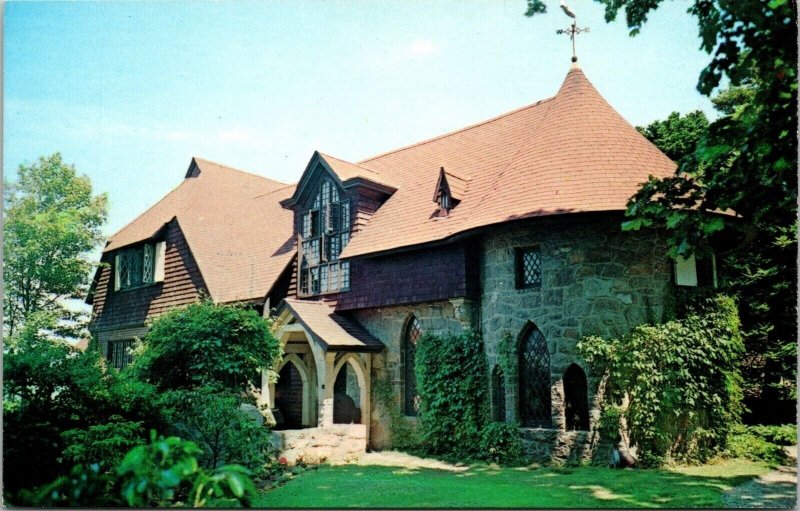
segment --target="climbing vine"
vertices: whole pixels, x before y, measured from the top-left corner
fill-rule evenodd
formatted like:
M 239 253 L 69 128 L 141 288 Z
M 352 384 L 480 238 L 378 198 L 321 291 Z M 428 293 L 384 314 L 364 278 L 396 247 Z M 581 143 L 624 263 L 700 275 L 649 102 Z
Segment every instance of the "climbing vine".
M 389 379 L 385 377 L 380 377 L 373 380 L 372 385 L 372 391 L 376 401 L 379 405 L 382 411 L 388 415 L 389 420 L 388 422 L 391 433 L 392 443 L 395 448 L 404 449 L 410 449 L 414 448 L 418 445 L 419 441 L 414 428 L 403 415 L 398 404 L 395 400 L 395 392 Z
M 613 429 L 612 424 L 624 416 L 631 444 L 637 446 L 641 465 L 657 465 L 669 458 L 684 461 L 703 461 L 724 449 L 730 429 L 739 422 L 741 411 L 741 377 L 737 366 L 743 350 L 736 305 L 733 299 L 722 295 L 701 297 L 684 307 L 680 318 L 660 325 L 638 327 L 622 338 L 609 340 L 594 336 L 583 337 L 578 346 L 581 355 L 600 373 L 605 372 L 609 377 L 606 429 Z M 612 404 L 627 396 L 628 403 L 617 418 Z

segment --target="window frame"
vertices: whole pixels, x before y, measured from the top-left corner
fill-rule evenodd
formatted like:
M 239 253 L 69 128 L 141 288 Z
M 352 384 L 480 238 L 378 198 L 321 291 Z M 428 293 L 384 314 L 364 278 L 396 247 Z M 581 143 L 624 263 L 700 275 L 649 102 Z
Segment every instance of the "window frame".
M 148 241 L 119 249 L 114 254 L 112 275 L 114 292 L 122 292 L 134 290 L 152 286 L 163 283 L 164 279 L 164 274 L 166 243 L 162 241 Z M 130 255 L 135 253 L 139 263 L 132 269 L 137 269 L 142 273 L 141 278 L 136 284 L 122 285 L 123 270 L 128 270 L 128 281 L 130 281 L 130 268 L 123 267 Z M 149 266 L 149 275 L 145 275 L 147 254 L 149 250 L 150 261 Z
M 421 324 L 416 316 L 412 314 L 406 322 L 402 335 L 403 387 L 402 411 L 405 417 L 417 417 L 419 413 L 418 402 L 419 394 L 417 390 L 416 379 L 416 351 L 419 340 L 423 335 Z
M 117 340 L 108 340 L 106 346 L 106 361 L 108 366 L 115 369 L 122 370 L 128 365 L 133 362 L 133 355 L 129 350 L 134 346 L 135 340 L 133 339 L 121 339 Z M 117 364 L 117 355 L 122 357 L 121 361 Z
M 542 265 L 543 261 L 541 248 L 538 244 L 524 247 L 516 247 L 514 251 L 515 277 L 515 285 L 516 289 L 541 289 L 543 284 L 543 272 Z M 529 283 L 525 281 L 525 255 L 528 253 L 534 253 L 538 260 L 538 282 L 531 282 Z
M 298 296 L 306 297 L 333 294 L 350 291 L 350 261 L 340 261 L 339 256 L 350 240 L 352 224 L 350 197 L 331 179 L 326 177 L 318 183 L 316 195 L 310 208 L 299 213 L 298 237 L 299 255 L 300 260 L 297 291 Z

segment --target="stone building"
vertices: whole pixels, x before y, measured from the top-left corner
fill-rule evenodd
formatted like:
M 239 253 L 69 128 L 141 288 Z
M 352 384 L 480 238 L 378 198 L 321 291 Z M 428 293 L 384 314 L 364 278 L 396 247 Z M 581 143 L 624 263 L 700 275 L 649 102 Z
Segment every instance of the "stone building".
M 284 346 L 285 358 L 263 374 L 261 400 L 273 409 L 287 457 L 351 457 L 364 450 L 391 447 L 400 421 L 413 430 L 418 408 L 414 374 L 415 348 L 422 333 L 459 333 L 469 328 L 482 334 L 490 375 L 491 408 L 494 420 L 519 423 L 527 448 L 540 459 L 590 458 L 595 447 L 602 383 L 576 352 L 577 341 L 586 334 L 619 335 L 640 324 L 660 321 L 669 311 L 676 286 L 715 285 L 715 259 L 671 261 L 663 237 L 655 230 L 627 234 L 619 228 L 627 201 L 649 175 L 661 177 L 673 174 L 676 165 L 616 113 L 574 63 L 555 96 L 466 128 L 354 163 L 314 152 L 298 184 L 288 185 L 195 158 L 182 183 L 162 200 L 109 239 L 88 299 L 94 306 L 92 329 L 112 366 L 122 367 L 131 359 L 126 347 L 147 330 L 147 320 L 168 308 L 192 302 L 204 294 L 219 303 L 245 302 L 275 317 L 275 334 Z

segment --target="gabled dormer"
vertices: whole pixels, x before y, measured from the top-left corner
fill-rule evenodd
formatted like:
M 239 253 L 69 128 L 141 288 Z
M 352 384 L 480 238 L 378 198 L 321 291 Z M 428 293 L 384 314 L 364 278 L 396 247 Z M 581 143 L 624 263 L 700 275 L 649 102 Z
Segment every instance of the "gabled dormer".
M 438 208 L 433 216 L 444 217 L 448 216 L 450 211 L 457 206 L 465 195 L 469 179 L 468 177 L 461 176 L 450 171 L 446 171 L 444 167 L 441 167 L 434 193 L 433 200 L 437 204 Z
M 305 170 L 292 197 L 281 202 L 284 207 L 294 211 L 298 250 L 297 281 L 299 297 L 343 292 L 350 289 L 350 264 L 346 261 L 339 261 L 339 256 L 352 237 L 374 212 L 396 189 L 377 173 L 367 168 L 315 152 Z

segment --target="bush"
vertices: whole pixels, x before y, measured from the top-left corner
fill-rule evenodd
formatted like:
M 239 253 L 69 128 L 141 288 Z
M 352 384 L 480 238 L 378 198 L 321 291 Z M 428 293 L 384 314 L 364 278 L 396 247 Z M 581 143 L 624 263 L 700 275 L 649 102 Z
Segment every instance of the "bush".
M 797 444 L 797 426 L 792 424 L 784 425 L 766 425 L 748 426 L 747 430 L 751 433 L 769 442 L 783 446 L 789 446 Z
M 480 449 L 482 456 L 489 461 L 510 465 L 521 465 L 526 464 L 527 459 L 523 454 L 522 444 L 519 434 L 519 425 L 515 423 L 490 422 L 484 426 L 481 432 Z
M 605 371 L 609 378 L 607 396 L 610 402 L 627 395 L 629 403 L 624 412 L 631 443 L 637 446 L 641 465 L 654 464 L 669 458 L 684 461 L 703 461 L 724 449 L 730 429 L 739 422 L 741 411 L 741 379 L 738 368 L 743 348 L 736 305 L 731 298 L 718 295 L 700 301 L 686 308 L 685 317 L 658 326 L 640 326 L 620 339 L 607 340 L 592 336 L 583 338 L 578 346 L 583 357 L 599 372 Z
M 63 452 L 64 461 L 75 465 L 79 464 L 89 466 L 97 464 L 108 470 L 115 469 L 128 451 L 132 448 L 145 443 L 144 429 L 141 422 L 124 420 L 119 416 L 111 416 L 108 423 L 90 426 L 86 428 L 71 429 L 60 434 L 66 446 Z
M 106 373 L 103 361 L 96 350 L 80 351 L 61 341 L 49 339 L 40 333 L 49 324 L 33 318 L 19 335 L 9 338 L 3 361 L 3 395 L 4 399 L 3 420 L 4 494 L 13 501 L 13 496 L 19 489 L 39 486 L 70 470 L 71 465 L 62 454 L 68 443 L 61 433 L 70 430 L 84 430 L 108 422 L 110 416 L 119 416 L 122 420 L 142 422 L 146 427 L 158 427 L 158 411 L 153 408 L 153 387 L 139 382 L 128 382 L 114 371 Z
M 99 464 L 74 466 L 69 476 L 62 476 L 32 492 L 22 491 L 21 505 L 42 507 L 119 507 L 124 506 L 138 508 L 159 506 L 224 507 L 235 507 L 248 506 L 255 493 L 255 487 L 249 477 L 249 472 L 243 467 L 232 465 L 222 467 L 210 474 L 204 471 L 196 460 L 201 451 L 195 444 L 175 437 L 157 437 L 155 431 L 151 431 L 151 438 L 148 444 L 135 447 L 127 453 L 116 471 L 105 474 Z
M 241 390 L 247 388 L 247 383 L 260 382 L 259 370 L 263 367 L 271 367 L 273 362 L 281 355 L 279 342 L 270 334 L 269 320 L 258 314 L 255 310 L 235 305 L 217 305 L 209 300 L 170 311 L 160 316 L 152 323 L 137 357 L 130 369 L 140 380 L 152 383 L 160 389 L 186 389 L 206 385 L 220 385 L 230 389 Z
M 469 332 L 464 334 L 441 337 L 425 334 L 418 341 L 415 355 L 417 387 L 420 398 L 419 425 L 421 437 L 425 448 L 436 454 L 451 454 L 464 457 L 475 456 L 479 451 L 482 428 L 487 421 L 486 390 L 488 379 L 482 341 L 477 333 Z
M 235 464 L 242 465 L 258 473 L 269 459 L 275 456 L 269 441 L 269 431 L 266 426 L 257 423 L 240 408 L 242 401 L 241 397 L 210 387 L 202 387 L 191 391 L 179 390 L 166 392 L 158 402 L 164 407 L 165 417 L 170 425 L 170 433 L 196 443 L 203 452 L 197 456 L 202 467 L 213 469 L 225 464 Z
M 733 429 L 729 436 L 727 446 L 728 455 L 735 457 L 744 458 L 756 461 L 763 461 L 772 464 L 779 464 L 787 462 L 787 454 L 781 446 L 769 441 L 762 436 L 753 433 L 753 428 L 749 428 L 741 426 Z

